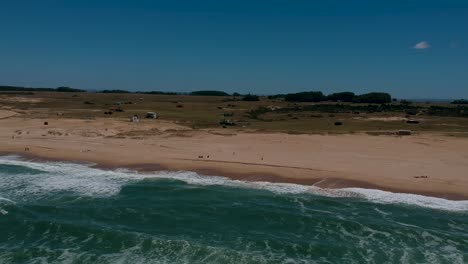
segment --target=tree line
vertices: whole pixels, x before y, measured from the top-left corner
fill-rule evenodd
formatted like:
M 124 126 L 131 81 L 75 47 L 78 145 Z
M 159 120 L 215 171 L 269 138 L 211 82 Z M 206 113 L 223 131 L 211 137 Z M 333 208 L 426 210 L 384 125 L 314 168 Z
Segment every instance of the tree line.
M 291 102 L 320 102 L 324 101 L 341 102 L 368 103 L 376 103 L 380 104 L 392 102 L 392 96 L 389 93 L 375 92 L 358 95 L 352 92 L 341 92 L 325 95 L 320 91 L 307 91 L 303 92 L 271 95 L 267 97 L 270 99 L 280 99 Z M 110 90 L 102 90 L 96 92 L 98 93 L 126 93 L 145 94 L 168 95 L 180 95 L 203 96 L 226 96 L 241 97 L 240 100 L 249 101 L 259 101 L 259 96 L 252 94 L 245 94 L 243 95 L 236 92 L 231 95 L 223 91 L 215 90 L 201 90 L 188 93 L 169 92 L 157 91 L 136 91 L 136 92 L 118 89 Z M 39 92 L 43 91 L 48 92 L 87 92 L 85 90 L 63 86 L 55 88 L 38 88 L 15 86 L 0 86 L 0 91 L 23 91 L 31 92 L 35 91 Z M 454 104 L 466 104 L 467 100 L 457 100 L 451 103 Z
M 286 101 L 295 102 L 320 102 L 324 101 L 341 102 L 366 103 L 389 103 L 393 100 L 390 94 L 381 92 L 374 92 L 358 95 L 352 92 L 345 92 L 333 93 L 329 95 L 325 95 L 320 91 L 311 91 L 309 92 L 301 92 L 297 93 L 281 94 L 269 96 L 270 99 L 276 99 L 281 98 Z
M 468 100 L 464 99 L 458 99 L 460 100 L 455 100 L 450 103 L 453 104 L 464 104 L 462 105 L 468 104 Z
M 30 87 L 14 86 L 0 86 L 0 91 L 15 91 L 34 92 L 34 91 L 41 92 L 87 92 L 84 90 L 79 89 L 63 86 L 55 88 L 34 88 Z

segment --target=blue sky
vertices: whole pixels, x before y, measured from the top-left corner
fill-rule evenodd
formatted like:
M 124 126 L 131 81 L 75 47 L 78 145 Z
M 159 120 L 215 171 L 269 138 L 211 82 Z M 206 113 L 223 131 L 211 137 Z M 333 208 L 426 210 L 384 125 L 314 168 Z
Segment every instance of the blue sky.
M 231 92 L 267 94 L 294 92 L 308 90 L 320 90 L 326 93 L 349 90 L 358 93 L 373 91 L 386 91 L 399 98 L 468 98 L 468 1 L 399 0 L 389 1 L 366 0 L 288 1 L 271 0 L 267 1 L 179 1 L 175 0 L 159 1 L 86 1 L 38 1 L 0 0 L 0 84 L 45 87 L 69 86 L 88 89 L 156 90 L 183 92 L 202 89 L 216 89 Z

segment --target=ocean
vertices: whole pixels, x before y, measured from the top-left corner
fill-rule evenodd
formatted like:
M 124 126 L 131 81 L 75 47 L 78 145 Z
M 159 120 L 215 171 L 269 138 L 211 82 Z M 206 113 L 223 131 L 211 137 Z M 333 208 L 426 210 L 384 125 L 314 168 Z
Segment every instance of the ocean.
M 59 162 L 35 162 L 12 156 L 2 156 L 0 160 L 0 263 L 452 263 L 468 263 L 468 201 L 453 201 L 437 198 L 356 188 L 329 190 L 304 185 L 237 181 L 222 177 L 203 176 L 193 172 L 172 172 L 140 173 L 129 170 L 101 170 L 88 165 Z

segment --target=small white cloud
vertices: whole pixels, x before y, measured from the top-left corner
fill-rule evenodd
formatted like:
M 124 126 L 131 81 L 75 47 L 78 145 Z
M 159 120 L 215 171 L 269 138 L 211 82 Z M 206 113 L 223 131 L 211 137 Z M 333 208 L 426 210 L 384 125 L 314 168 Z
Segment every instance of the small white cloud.
M 431 47 L 431 45 L 426 41 L 422 41 L 420 42 L 413 46 L 415 47 L 412 48 L 417 49 L 427 49 Z

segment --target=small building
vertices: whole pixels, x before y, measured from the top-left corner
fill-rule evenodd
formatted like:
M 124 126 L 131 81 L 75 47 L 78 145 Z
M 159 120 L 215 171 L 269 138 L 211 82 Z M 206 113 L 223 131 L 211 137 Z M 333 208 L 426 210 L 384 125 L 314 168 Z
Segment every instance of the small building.
M 140 121 L 138 115 L 134 115 L 131 119 L 131 122 L 136 123 L 138 123 Z
M 157 119 L 158 117 L 157 113 L 153 112 L 147 112 L 146 114 L 146 118 L 153 119 Z

